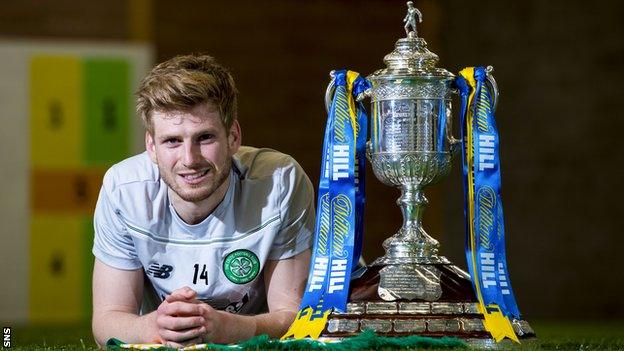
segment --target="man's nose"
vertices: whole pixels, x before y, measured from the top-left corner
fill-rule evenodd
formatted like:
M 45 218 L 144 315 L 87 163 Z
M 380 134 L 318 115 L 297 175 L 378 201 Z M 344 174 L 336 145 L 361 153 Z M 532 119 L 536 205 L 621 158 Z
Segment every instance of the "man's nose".
M 199 163 L 201 156 L 201 152 L 200 147 L 196 143 L 190 142 L 185 142 L 183 160 L 184 165 L 187 167 L 191 167 Z

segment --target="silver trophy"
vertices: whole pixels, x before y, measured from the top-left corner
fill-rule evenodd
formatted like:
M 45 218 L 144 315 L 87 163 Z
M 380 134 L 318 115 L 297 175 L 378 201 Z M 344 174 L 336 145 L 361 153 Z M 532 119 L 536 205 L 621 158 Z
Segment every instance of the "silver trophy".
M 426 41 L 417 35 L 416 24 L 422 21 L 422 15 L 409 1 L 405 20 L 406 37 L 398 40 L 394 50 L 384 57 L 385 67 L 368 76 L 373 88 L 358 96 L 358 100 L 371 97 L 371 138 L 368 144 L 367 155 L 372 165 L 375 176 L 384 184 L 400 188 L 402 194 L 397 201 L 403 215 L 402 227 L 382 243 L 386 253 L 369 265 L 363 275 L 352 280 L 349 302 L 346 313 L 332 313 L 322 336 L 329 339 L 345 337 L 366 329 L 385 335 L 399 335 L 456 336 L 468 340 L 473 346 L 492 347 L 498 346 L 484 329 L 469 275 L 439 254 L 439 243 L 423 229 L 422 216 L 428 202 L 423 193 L 424 188 L 440 180 L 449 173 L 453 154 L 460 142 L 452 136 L 451 98 L 455 92 L 452 85 L 455 76 L 445 69 L 435 67 L 439 57 L 427 49 Z M 525 321 L 516 321 L 514 325 L 517 335 L 529 337 L 535 335 Z M 498 91 L 491 75 L 487 78 L 496 98 Z M 331 82 L 326 95 L 326 104 L 330 102 L 333 84 Z

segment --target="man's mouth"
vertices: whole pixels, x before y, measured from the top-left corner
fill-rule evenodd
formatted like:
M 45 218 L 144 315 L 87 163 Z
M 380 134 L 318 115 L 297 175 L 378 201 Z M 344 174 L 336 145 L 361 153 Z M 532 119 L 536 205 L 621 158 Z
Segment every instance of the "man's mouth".
M 210 170 L 211 169 L 206 169 L 206 170 L 199 172 L 180 174 L 179 174 L 186 182 L 192 184 L 196 184 L 200 182 L 207 174 Z

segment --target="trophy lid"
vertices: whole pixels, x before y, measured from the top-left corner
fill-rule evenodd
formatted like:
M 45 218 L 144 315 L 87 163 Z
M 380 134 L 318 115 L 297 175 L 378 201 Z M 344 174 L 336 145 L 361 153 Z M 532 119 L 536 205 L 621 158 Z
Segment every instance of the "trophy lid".
M 395 49 L 384 57 L 384 62 L 387 67 L 376 71 L 368 78 L 372 80 L 414 77 L 433 78 L 445 79 L 454 77 L 454 75 L 445 69 L 434 67 L 439 59 L 436 54 L 428 50 L 426 41 L 418 37 L 416 29 L 416 21 L 422 22 L 422 15 L 418 9 L 414 7 L 412 1 L 407 1 L 408 11 L 404 19 L 405 25 L 406 37 L 398 40 L 395 45 Z

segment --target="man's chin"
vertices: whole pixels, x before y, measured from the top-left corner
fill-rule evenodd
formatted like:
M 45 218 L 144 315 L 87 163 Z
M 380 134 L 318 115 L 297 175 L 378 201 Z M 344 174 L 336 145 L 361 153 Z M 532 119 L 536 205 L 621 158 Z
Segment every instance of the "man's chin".
M 214 191 L 214 189 L 195 189 L 190 191 L 175 191 L 178 196 L 183 200 L 187 202 L 200 202 L 210 197 Z
M 198 184 L 187 184 L 182 181 L 182 182 L 178 179 L 172 180 L 164 178 L 165 182 L 174 193 L 181 199 L 186 202 L 197 203 L 206 200 L 216 192 L 225 182 L 229 173 L 221 175 L 217 174 L 216 181 L 213 179 L 205 179 Z

